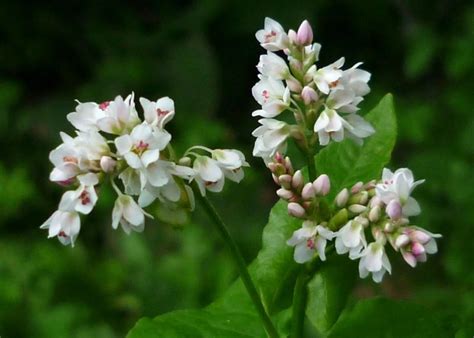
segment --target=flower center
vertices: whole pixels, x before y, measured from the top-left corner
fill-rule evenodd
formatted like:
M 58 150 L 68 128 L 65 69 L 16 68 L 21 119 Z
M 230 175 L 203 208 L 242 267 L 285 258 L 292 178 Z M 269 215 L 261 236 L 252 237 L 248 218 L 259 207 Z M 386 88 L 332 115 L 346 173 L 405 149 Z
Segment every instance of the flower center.
M 308 238 L 306 245 L 309 249 L 313 250 L 315 247 L 315 243 L 313 239 L 311 237 L 309 240 Z
M 67 236 L 66 233 L 64 231 L 60 231 L 58 235 L 58 237 L 61 237 L 68 238 L 68 234 Z
M 107 109 L 110 104 L 111 101 L 105 101 L 99 104 L 99 108 L 104 111 Z
M 63 162 L 64 162 L 68 163 L 67 162 L 71 163 L 78 164 L 78 161 L 76 157 L 72 156 L 64 156 L 63 158 Z
M 158 117 L 162 117 L 170 113 L 170 111 L 166 110 L 162 110 L 159 108 L 156 109 L 157 115 Z
M 136 144 L 135 145 L 133 150 L 136 154 L 140 155 L 145 151 L 148 149 L 149 146 L 150 145 L 142 140 L 141 140 Z
M 268 42 L 274 41 L 277 35 L 277 33 L 276 32 L 272 30 L 273 31 L 271 31 L 265 35 L 265 43 L 270 43 Z
M 91 200 L 90 198 L 90 194 L 85 190 L 83 190 L 80 196 L 81 204 L 84 205 L 90 204 Z
M 263 98 L 266 100 L 268 100 L 270 96 L 270 94 L 268 90 L 263 90 L 262 93 Z

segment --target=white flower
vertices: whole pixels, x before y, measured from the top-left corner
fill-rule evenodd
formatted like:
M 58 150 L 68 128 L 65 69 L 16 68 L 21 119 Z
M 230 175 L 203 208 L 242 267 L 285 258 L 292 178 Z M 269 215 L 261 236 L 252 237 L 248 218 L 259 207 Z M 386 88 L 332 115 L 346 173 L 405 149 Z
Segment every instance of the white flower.
M 341 142 L 344 138 L 344 120 L 341 116 L 337 114 L 336 110 L 332 109 L 326 108 L 321 113 L 314 125 L 314 132 L 318 133 L 319 141 L 321 145 L 327 145 L 331 139 L 337 142 Z
M 316 225 L 310 221 L 304 221 L 302 227 L 294 232 L 291 238 L 287 241 L 287 245 L 295 247 L 294 256 L 295 261 L 301 264 L 309 261 L 313 259 L 315 253 L 316 251 L 322 261 L 326 261 L 325 250 L 327 240 L 331 240 L 335 234 L 321 225 Z
M 270 51 L 276 51 L 284 49 L 288 46 L 288 37 L 282 26 L 276 21 L 270 18 L 266 17 L 264 23 L 264 29 L 258 30 L 255 36 L 260 43 L 262 47 Z
M 60 242 L 64 245 L 69 245 L 74 246 L 75 240 L 80 231 L 80 218 L 78 213 L 74 211 L 57 210 L 40 227 L 42 229 L 48 229 L 48 238 L 57 237 Z
M 405 261 L 412 267 L 416 267 L 418 262 L 425 262 L 427 259 L 427 254 L 435 254 L 438 250 L 435 238 L 441 238 L 442 234 L 434 234 L 424 229 L 414 226 L 403 228 L 402 233 L 397 236 L 394 245 L 397 251 L 399 248 Z
M 174 101 L 168 97 L 164 97 L 159 99 L 155 102 L 150 101 L 145 98 L 140 98 L 140 102 L 143 108 L 144 112 L 145 119 L 147 123 L 154 126 L 158 126 L 160 129 L 164 129 L 165 125 L 172 120 L 175 114 Z
M 221 149 L 216 149 L 212 151 L 212 158 L 217 161 L 218 166 L 221 168 L 226 178 L 238 183 L 243 179 L 244 175 L 243 167 L 249 166 L 245 159 L 245 157 L 243 153 L 237 150 Z
M 345 60 L 343 57 L 336 61 L 332 64 L 317 70 L 314 74 L 313 80 L 320 91 L 325 94 L 329 94 L 330 89 L 338 84 L 338 80 L 342 77 L 343 73 L 344 72 L 340 69 L 343 65 Z
M 143 188 L 148 179 L 153 186 L 159 186 L 164 184 L 168 181 L 163 182 L 163 174 L 160 169 L 160 165 L 155 163 L 159 160 L 160 151 L 164 149 L 170 141 L 171 137 L 169 133 L 159 130 L 154 130 L 152 126 L 145 123 L 136 126 L 132 131 L 130 135 L 126 134 L 116 138 L 115 143 L 119 155 L 124 157 L 128 165 L 132 168 L 140 171 L 141 186 Z
M 85 214 L 89 214 L 94 207 L 98 199 L 94 186 L 98 184 L 99 182 L 97 175 L 93 173 L 86 174 L 77 176 L 78 180 L 80 184 L 79 188 L 74 191 L 68 191 L 63 194 L 60 205 L 60 209 L 65 210 L 73 210 L 80 213 Z
M 339 230 L 336 234 L 335 246 L 338 254 L 344 254 L 348 252 L 351 259 L 356 259 L 360 253 L 362 249 L 366 247 L 367 245 L 364 232 L 364 228 L 362 224 L 353 220 L 351 220 Z
M 382 182 L 376 185 L 376 196 L 387 205 L 393 200 L 397 200 L 402 206 L 402 214 L 407 217 L 418 215 L 421 211 L 418 203 L 414 198 L 410 196 L 415 187 L 423 183 L 424 180 L 415 181 L 413 175 L 412 171 L 406 168 L 402 168 L 395 171 L 394 173 L 388 169 L 384 167 L 382 177 Z
M 67 115 L 67 120 L 76 128 L 81 131 L 98 131 L 97 121 L 102 118 L 107 117 L 104 111 L 106 106 L 109 106 L 109 101 L 99 104 L 93 102 L 79 103 L 76 107 L 75 112 L 72 112 Z
M 124 100 L 121 96 L 117 96 L 114 101 L 105 102 L 99 105 L 99 108 L 104 112 L 104 117 L 97 120 L 97 126 L 103 131 L 112 134 L 121 135 L 128 132 L 138 124 L 141 123 L 135 108 L 134 98 L 134 94 L 132 93 Z
M 141 208 L 138 205 L 132 197 L 125 195 L 120 195 L 115 202 L 112 214 L 112 228 L 117 229 L 120 222 L 123 230 L 128 234 L 130 234 L 132 230 L 138 232 L 142 232 L 144 229 L 145 215 L 151 218 L 154 218 L 148 214 Z
M 262 106 L 262 110 L 258 110 L 252 113 L 252 116 L 260 116 L 270 118 L 278 115 L 289 107 L 290 92 L 289 88 L 284 86 L 283 82 L 272 78 L 259 75 L 259 81 L 252 88 L 252 93 L 256 101 Z
M 363 99 L 362 97 L 366 95 L 370 92 L 370 88 L 367 84 L 371 77 L 370 73 L 364 70 L 356 68 L 363 63 L 358 63 L 349 69 L 343 71 L 342 75 L 337 84 L 332 90 L 337 91 L 341 90 L 344 91 L 349 91 L 353 96 L 352 101 L 339 108 L 339 111 L 347 113 L 353 113 L 359 110 L 357 106 Z
M 257 137 L 253 151 L 253 156 L 261 157 L 265 160 L 270 160 L 277 152 L 284 153 L 286 150 L 286 141 L 290 133 L 290 126 L 284 122 L 273 119 L 260 119 L 258 122 L 262 125 L 254 130 L 252 134 L 253 136 Z
M 142 207 L 147 207 L 157 199 L 161 202 L 170 202 L 175 203 L 179 201 L 181 197 L 181 190 L 179 186 L 172 177 L 166 184 L 160 187 L 155 187 L 149 184 L 142 190 L 138 199 L 138 204 Z
M 274 53 L 268 51 L 266 55 L 261 55 L 257 68 L 262 75 L 273 78 L 277 80 L 281 80 L 285 79 L 290 75 L 288 67 L 284 59 Z
M 77 132 L 77 136 L 74 138 L 62 132 L 60 133 L 63 143 L 50 153 L 49 158 L 55 167 L 50 174 L 50 180 L 65 185 L 72 183 L 77 175 L 81 173 L 85 173 L 91 170 L 100 170 L 100 159 L 104 156 L 110 154 L 110 150 L 105 139 L 97 132 Z
M 361 257 L 359 263 L 359 273 L 361 278 L 366 278 L 370 272 L 372 274 L 372 279 L 377 283 L 381 282 L 386 271 L 391 275 L 391 265 L 385 252 L 384 245 L 379 242 L 372 242 L 360 253 L 359 257 Z
M 218 192 L 222 191 L 224 185 L 225 179 L 224 174 L 217 161 L 206 156 L 198 156 L 194 161 L 193 168 L 196 173 L 195 179 L 197 183 L 202 196 L 205 196 L 206 192 L 206 189 L 213 192 Z

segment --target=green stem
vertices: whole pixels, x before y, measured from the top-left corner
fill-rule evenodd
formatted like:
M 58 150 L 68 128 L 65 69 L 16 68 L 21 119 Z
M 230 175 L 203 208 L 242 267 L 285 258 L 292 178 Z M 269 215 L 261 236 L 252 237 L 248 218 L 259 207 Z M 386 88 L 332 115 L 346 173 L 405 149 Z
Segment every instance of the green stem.
M 212 220 L 216 228 L 231 252 L 232 256 L 239 271 L 240 276 L 249 295 L 262 321 L 268 336 L 272 338 L 278 338 L 279 336 L 274 326 L 261 301 L 260 297 L 248 271 L 246 265 L 246 263 L 236 243 L 227 229 L 225 224 L 210 201 L 205 196 L 201 196 L 199 190 L 194 184 L 193 189 L 208 215 Z
M 312 151 L 308 150 L 306 153 L 308 169 L 309 179 L 310 181 L 314 181 L 315 180 L 317 175 L 316 170 L 315 160 Z
M 291 338 L 299 338 L 303 337 L 304 327 L 305 314 L 307 295 L 307 284 L 311 276 L 310 272 L 306 266 L 303 266 L 297 278 L 293 296 L 292 317 L 292 331 Z

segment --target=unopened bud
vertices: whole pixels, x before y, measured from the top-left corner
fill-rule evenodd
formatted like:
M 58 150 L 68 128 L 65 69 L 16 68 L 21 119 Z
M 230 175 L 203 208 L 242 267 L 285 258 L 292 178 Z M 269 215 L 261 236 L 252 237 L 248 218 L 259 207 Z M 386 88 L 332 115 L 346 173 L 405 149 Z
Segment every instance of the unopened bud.
M 284 160 L 284 165 L 286 169 L 287 173 L 290 173 L 288 174 L 292 175 L 294 174 L 294 170 L 292 164 L 292 163 L 289 157 L 286 157 Z
M 358 182 L 352 186 L 351 191 L 352 194 L 355 194 L 359 192 L 363 187 L 363 182 L 359 182 L 361 181 Z
M 316 193 L 316 191 L 312 183 L 308 183 L 303 187 L 301 195 L 303 199 L 308 200 L 312 199 L 315 197 Z
M 418 242 L 422 244 L 425 244 L 431 240 L 431 236 L 424 232 L 419 230 L 416 230 L 410 233 L 410 238 L 414 241 Z
M 348 220 L 348 212 L 346 208 L 342 209 L 331 218 L 328 225 L 330 229 L 334 231 L 339 229 L 342 225 L 346 224 Z
M 279 182 L 281 186 L 287 189 L 291 189 L 292 176 L 288 175 L 289 174 L 285 174 L 278 177 L 279 181 Z
M 413 243 L 411 250 L 414 255 L 417 256 L 421 255 L 425 253 L 425 249 L 423 245 L 420 243 L 417 242 Z
M 370 221 L 373 223 L 375 223 L 380 219 L 381 213 L 381 209 L 379 205 L 374 206 L 376 207 L 371 208 L 371 209 L 368 216 Z
M 330 180 L 327 174 L 321 174 L 313 183 L 313 185 L 315 189 L 317 195 L 324 196 L 325 196 L 329 193 L 330 189 Z
M 348 209 L 351 213 L 358 214 L 359 214 L 365 211 L 367 208 L 366 206 L 358 204 L 353 204 L 348 207 Z
M 349 204 L 361 204 L 365 205 L 367 203 L 368 199 L 368 195 L 369 195 L 367 191 L 361 191 L 356 194 L 350 197 L 348 201 Z
M 291 184 L 294 190 L 300 191 L 302 189 L 304 182 L 303 176 L 301 171 L 299 170 L 298 170 L 294 173 Z
M 372 208 L 376 208 L 374 207 L 378 206 L 380 207 L 383 203 L 379 197 L 375 196 L 373 197 L 372 197 L 369 203 L 369 206 Z
M 306 86 L 302 89 L 301 94 L 301 96 L 303 100 L 307 105 L 318 100 L 318 98 L 319 98 L 317 93 L 312 87 Z
M 181 158 L 180 158 L 178 162 L 179 165 L 186 166 L 190 167 L 192 163 L 192 162 L 191 158 L 190 158 L 186 156 Z
M 402 214 L 402 209 L 401 205 L 399 201 L 394 199 L 389 202 L 385 210 L 387 214 L 392 220 L 399 220 Z
M 117 161 L 112 158 L 108 156 L 102 156 L 100 160 L 100 165 L 102 169 L 105 173 L 109 173 L 113 172 L 116 166 L 117 162 Z
M 405 246 L 409 243 L 410 243 L 410 239 L 406 234 L 402 234 L 398 236 L 395 241 L 395 245 L 397 248 L 401 248 Z
M 364 187 L 363 188 L 367 190 L 369 190 L 375 188 L 376 184 L 376 180 L 372 180 L 368 182 L 364 185 Z
M 297 41 L 297 34 L 294 30 L 290 29 L 288 32 L 288 36 L 290 43 L 296 43 Z
M 286 78 L 286 83 L 289 89 L 293 92 L 298 93 L 302 91 L 302 86 L 300 82 L 295 78 L 292 76 L 290 76 L 287 80 Z
M 356 216 L 358 217 L 355 217 L 354 221 L 355 221 L 360 224 L 364 227 L 367 227 L 369 225 L 369 221 L 366 217 L 360 216 Z
M 301 24 L 298 30 L 296 37 L 296 42 L 301 45 L 304 46 L 311 44 L 313 40 L 313 32 L 311 26 L 307 20 L 304 20 Z
M 279 197 L 285 200 L 287 200 L 291 199 L 294 195 L 292 191 L 282 188 L 280 189 L 278 189 L 276 193 Z
M 340 191 L 336 197 L 335 202 L 337 206 L 337 207 L 341 208 L 345 206 L 346 205 L 349 198 L 349 191 L 345 188 L 341 191 Z
M 304 208 L 299 204 L 297 203 L 292 202 L 288 204 L 288 214 L 291 216 L 299 218 L 303 218 L 304 217 L 306 213 Z
M 383 229 L 386 233 L 392 233 L 394 231 L 395 227 L 395 225 L 391 222 L 389 221 L 385 223 Z
M 276 175 L 272 173 L 272 177 L 275 183 L 279 185 L 280 185 L 279 179 Z
M 281 153 L 280 152 L 276 152 L 274 156 L 275 162 L 280 163 L 283 161 L 283 157 Z

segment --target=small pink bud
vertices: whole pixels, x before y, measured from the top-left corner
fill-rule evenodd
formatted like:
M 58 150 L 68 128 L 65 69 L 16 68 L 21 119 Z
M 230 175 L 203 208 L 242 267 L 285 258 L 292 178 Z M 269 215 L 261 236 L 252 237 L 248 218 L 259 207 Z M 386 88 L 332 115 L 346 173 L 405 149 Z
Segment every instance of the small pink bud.
M 279 179 L 276 175 L 272 173 L 272 177 L 275 183 L 279 185 L 280 185 Z
M 294 174 L 292 180 L 292 187 L 297 190 L 301 190 L 303 186 L 304 182 L 302 172 L 299 170 L 297 170 Z
M 385 210 L 387 214 L 391 219 L 396 220 L 400 218 L 402 214 L 402 208 L 400 202 L 397 200 L 391 200 L 388 204 Z
M 290 90 L 291 91 L 297 93 L 301 92 L 302 88 L 302 86 L 300 82 L 295 78 L 292 76 L 290 76 L 287 80 L 286 78 L 286 83 Z
M 100 160 L 100 165 L 102 169 L 105 173 L 110 173 L 114 171 L 117 161 L 112 158 L 108 156 L 102 156 Z
M 298 30 L 296 38 L 296 42 L 301 45 L 305 46 L 311 44 L 313 40 L 313 32 L 311 26 L 307 20 L 304 20 L 301 24 Z
M 272 173 L 276 171 L 275 168 L 276 170 L 276 165 L 278 164 L 271 162 L 267 164 L 267 166 Z
M 341 208 L 345 206 L 349 198 L 349 191 L 345 188 L 341 191 L 340 191 L 336 197 L 335 204 L 336 202 L 337 207 Z
M 287 174 L 285 174 L 278 177 L 279 183 L 283 188 L 287 189 L 291 189 L 292 178 L 293 177 Z
M 292 175 L 294 174 L 294 170 L 292 164 L 292 163 L 289 157 L 286 157 L 284 160 L 284 167 L 285 167 L 287 172 Z
M 422 244 L 425 244 L 431 240 L 431 236 L 424 232 L 419 230 L 416 230 L 410 233 L 410 237 L 413 241 L 418 242 Z
M 381 211 L 380 206 L 378 205 L 374 206 L 376 207 L 372 207 L 370 211 L 368 216 L 370 221 L 374 223 L 378 221 L 380 219 Z
M 297 41 L 297 34 L 294 30 L 290 29 L 288 32 L 288 36 L 290 43 L 296 43 Z
M 425 262 L 427 261 L 427 257 L 426 253 L 423 253 L 421 254 L 417 256 L 416 255 L 416 260 L 419 262 Z
M 274 157 L 275 161 L 279 163 L 281 163 L 283 161 L 283 157 L 281 153 L 280 152 L 276 152 L 275 156 Z
M 352 194 L 355 194 L 359 192 L 363 187 L 363 182 L 359 182 L 361 181 L 358 182 L 352 186 L 351 191 Z
M 297 203 L 292 202 L 288 204 L 288 214 L 291 216 L 299 218 L 303 218 L 304 217 L 306 213 L 304 208 L 299 204 Z
M 379 207 L 383 204 L 380 198 L 376 196 L 372 197 L 369 203 L 369 206 L 372 208 L 377 207 L 375 206 L 379 206 Z
M 306 86 L 302 89 L 301 94 L 301 96 L 303 100 L 307 105 L 318 100 L 318 98 L 319 98 L 317 93 L 312 87 Z
M 409 252 L 405 252 L 407 251 L 403 252 L 402 251 L 402 256 L 407 263 L 412 267 L 415 268 L 417 264 L 417 260 L 414 255 Z
M 425 253 L 425 249 L 423 245 L 417 242 L 414 242 L 412 246 L 412 250 L 411 250 L 413 254 L 416 257 L 420 255 Z
M 290 190 L 287 190 L 283 188 L 279 189 L 278 188 L 277 192 L 276 192 L 279 197 L 285 200 L 287 200 L 291 199 L 294 195 Z
M 366 206 L 358 204 L 352 204 L 354 205 L 350 205 L 348 208 L 349 211 L 355 214 L 359 214 L 365 211 L 367 208 Z
M 321 174 L 313 183 L 313 185 L 315 189 L 317 195 L 324 196 L 325 196 L 329 193 L 330 189 L 330 180 L 327 174 Z
M 398 249 L 399 248 L 403 247 L 410 243 L 410 239 L 406 234 L 402 234 L 398 236 L 395 241 L 395 245 Z
M 304 200 L 309 200 L 314 198 L 317 192 L 316 191 L 312 183 L 308 183 L 303 187 L 301 195 Z

